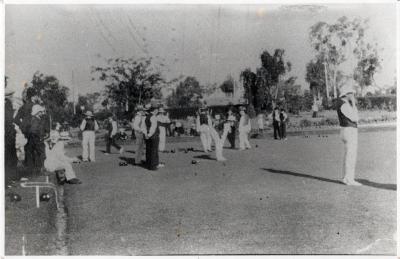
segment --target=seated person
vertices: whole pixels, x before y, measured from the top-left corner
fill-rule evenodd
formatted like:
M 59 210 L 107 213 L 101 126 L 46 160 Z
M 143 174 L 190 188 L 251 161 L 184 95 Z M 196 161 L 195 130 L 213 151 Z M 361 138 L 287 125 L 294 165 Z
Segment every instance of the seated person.
M 70 184 L 80 184 L 81 182 L 76 176 L 71 164 L 73 162 L 79 162 L 80 159 L 67 157 L 64 150 L 64 142 L 60 140 L 60 136 L 58 131 L 51 131 L 49 140 L 45 142 L 45 148 L 46 158 L 44 162 L 44 168 L 50 172 L 54 172 L 60 170 L 65 170 L 65 176 L 67 181 L 66 182 Z

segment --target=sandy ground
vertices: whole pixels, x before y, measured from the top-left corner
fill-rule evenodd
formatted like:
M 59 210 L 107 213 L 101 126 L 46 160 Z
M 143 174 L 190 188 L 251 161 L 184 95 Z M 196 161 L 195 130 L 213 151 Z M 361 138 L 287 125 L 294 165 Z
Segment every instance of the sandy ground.
M 104 147 L 97 148 L 96 163 L 86 163 L 75 166 L 78 177 L 84 181 L 80 186 L 65 185 L 66 206 L 68 210 L 67 233 L 68 250 L 70 255 L 156 255 L 191 254 L 395 254 L 396 208 L 396 131 L 360 133 L 357 169 L 357 178 L 365 185 L 360 187 L 345 186 L 336 181 L 341 177 L 341 168 L 343 147 L 338 135 L 328 135 L 327 139 L 315 135 L 308 138 L 302 136 L 290 137 L 286 142 L 267 139 L 250 140 L 254 149 L 246 151 L 225 150 L 224 154 L 228 160 L 225 164 L 215 160 L 214 154 L 209 158 L 200 151 L 201 145 L 199 141 L 167 144 L 167 149 L 193 147 L 198 151 L 161 154 L 161 161 L 166 162 L 166 167 L 156 171 L 149 171 L 141 167 L 130 165 L 121 168 L 118 163 L 123 160 L 132 161 L 134 146 L 126 146 L 127 152 L 122 156 L 116 153 L 109 156 L 103 154 Z M 78 155 L 80 151 L 79 147 L 68 150 L 71 155 Z M 193 159 L 200 161 L 197 165 L 190 164 Z M 6 217 L 6 225 L 13 221 Z

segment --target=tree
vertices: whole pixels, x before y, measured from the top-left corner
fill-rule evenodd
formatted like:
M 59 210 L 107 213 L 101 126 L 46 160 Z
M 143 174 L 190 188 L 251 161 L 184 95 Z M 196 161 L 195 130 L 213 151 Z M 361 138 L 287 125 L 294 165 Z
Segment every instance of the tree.
M 248 104 L 254 106 L 254 98 L 256 95 L 257 90 L 256 83 L 256 74 L 253 72 L 252 72 L 250 68 L 246 68 L 245 70 L 241 72 L 240 76 L 240 80 L 243 82 L 243 86 L 245 91 L 244 94 L 244 98 L 248 100 Z
M 284 62 L 284 57 L 285 51 L 282 49 L 275 49 L 273 56 L 269 54 L 268 51 L 264 51 L 261 55 L 261 62 L 263 70 L 260 70 L 260 74 L 257 78 L 260 83 L 259 87 L 265 88 L 268 95 L 268 99 L 272 102 L 272 106 L 275 106 L 276 104 L 279 91 L 279 83 L 281 79 L 285 74 L 291 70 L 291 62 Z
M 170 107 L 197 107 L 201 105 L 201 100 L 203 92 L 203 88 L 200 84 L 195 77 L 189 76 L 179 83 L 176 89 L 167 99 L 167 105 Z
M 77 104 L 76 106 L 77 110 L 82 108 L 81 107 L 83 106 L 85 110 L 89 110 L 93 111 L 95 107 L 95 105 L 99 103 L 99 100 L 101 96 L 101 93 L 96 92 L 94 93 L 88 93 L 85 95 L 79 95 L 78 98 Z
M 220 85 L 220 89 L 226 94 L 233 94 L 234 90 L 234 81 L 233 77 L 229 75 L 224 82 Z
M 69 89 L 65 86 L 61 85 L 59 81 L 55 76 L 51 76 L 45 75 L 37 71 L 33 76 L 32 82 L 32 86 L 36 93 L 41 98 L 46 109 L 48 114 L 53 122 L 55 121 L 60 122 L 70 121 L 72 118 L 72 112 L 68 108 L 68 100 L 67 100 Z
M 314 102 L 326 93 L 326 87 L 325 76 L 323 60 L 322 59 L 318 59 L 314 61 L 313 60 L 306 64 L 306 76 L 305 80 L 309 83 L 310 87 L 310 92 L 311 92 L 313 96 Z
M 377 51 L 368 51 L 368 43 L 366 45 L 365 32 L 368 27 L 368 20 L 362 20 L 357 18 L 350 20 L 344 16 L 339 18 L 336 23 L 330 24 L 323 22 L 319 22 L 313 25 L 310 30 L 310 42 L 317 54 L 317 58 L 322 60 L 326 68 L 326 78 L 327 76 L 329 86 L 333 88 L 333 95 L 336 99 L 338 85 L 337 78 L 338 72 L 342 66 L 347 66 L 351 67 L 349 71 L 354 72 L 355 67 L 360 67 L 360 71 L 366 67 L 370 67 L 370 71 L 364 74 L 364 71 L 357 76 L 358 80 L 363 80 L 364 76 L 368 77 L 376 71 L 374 68 L 379 67 L 374 65 L 370 66 L 370 61 L 375 64 L 375 59 L 372 57 L 377 57 Z M 369 60 L 369 62 L 365 62 L 365 58 Z
M 106 95 L 109 100 L 109 104 L 118 112 L 129 112 L 133 111 L 137 104 L 148 102 L 152 99 L 161 97 L 161 88 L 163 84 L 165 85 L 170 83 L 165 80 L 159 71 L 157 71 L 152 65 L 152 58 L 135 60 L 134 58 L 125 59 L 121 58 L 107 59 L 107 66 L 103 67 L 92 67 L 92 73 L 97 75 L 99 80 L 105 82 L 106 91 Z

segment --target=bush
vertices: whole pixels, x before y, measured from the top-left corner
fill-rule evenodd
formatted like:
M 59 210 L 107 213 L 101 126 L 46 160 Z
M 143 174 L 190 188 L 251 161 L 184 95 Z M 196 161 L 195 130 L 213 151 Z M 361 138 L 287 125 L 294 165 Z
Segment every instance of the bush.
M 395 110 L 397 109 L 396 104 L 396 96 L 394 95 L 388 95 L 386 96 L 371 96 L 361 97 L 357 98 L 358 106 L 359 110 L 378 109 L 382 109 Z
M 304 119 L 300 121 L 299 126 L 302 127 L 310 127 L 312 124 L 312 122 L 306 119 Z

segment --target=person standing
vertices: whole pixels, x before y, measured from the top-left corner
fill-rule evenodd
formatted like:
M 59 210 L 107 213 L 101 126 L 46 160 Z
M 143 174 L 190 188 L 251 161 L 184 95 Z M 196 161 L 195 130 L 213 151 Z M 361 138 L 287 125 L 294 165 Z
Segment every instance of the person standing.
M 231 147 L 231 149 L 235 149 L 236 128 L 237 121 L 236 117 L 233 112 L 233 110 L 231 107 L 228 111 L 228 114 L 227 119 L 230 123 L 231 127 L 230 131 L 228 133 L 227 137 Z
M 358 111 L 356 105 L 356 100 L 354 94 L 355 92 L 353 86 L 355 81 L 351 80 L 348 80 L 341 89 L 340 92 L 341 92 L 337 110 L 339 120 L 340 130 L 340 135 L 344 145 L 343 175 L 343 179 L 342 180 L 344 184 L 358 186 L 363 185 L 360 183 L 355 181 L 355 172 L 357 156 L 358 138 Z
M 286 126 L 288 118 L 288 116 L 285 110 L 285 109 L 282 108 L 280 112 L 280 138 L 284 140 L 287 140 L 286 133 Z
M 135 164 L 138 165 L 142 163 L 142 159 L 144 148 L 144 127 L 145 113 L 144 109 L 142 105 L 138 105 L 136 109 L 137 111 L 135 116 L 131 125 L 134 131 L 135 136 L 136 140 L 135 161 Z
M 314 101 L 313 106 L 312 104 L 312 109 L 313 113 L 312 114 L 312 118 L 316 118 L 317 116 L 318 110 L 318 106 L 317 101 Z
M 249 117 L 246 112 L 246 108 L 242 106 L 241 108 L 240 106 L 240 115 L 241 115 L 239 123 L 239 142 L 240 150 L 250 149 L 251 147 L 250 142 L 249 144 L 248 136 L 251 130 L 251 122 Z
M 117 121 L 116 120 L 115 115 L 111 114 L 108 119 L 107 130 L 108 130 L 106 138 L 107 138 L 106 152 L 105 154 L 107 155 L 111 153 L 111 146 L 113 146 L 118 149 L 120 154 L 122 154 L 124 151 L 123 147 L 119 146 L 116 142 L 116 138 L 118 129 Z
M 16 146 L 16 131 L 14 123 L 14 116 L 13 118 L 14 111 L 12 102 L 13 94 L 15 92 L 6 87 L 5 92 L 5 111 L 4 124 L 5 128 L 4 143 L 5 143 L 4 150 L 5 175 L 5 183 L 7 184 L 8 180 L 16 180 L 17 174 L 17 164 L 18 162 Z
M 23 105 L 19 109 L 14 119 L 15 124 L 18 126 L 22 133 L 29 142 L 28 137 L 31 126 L 32 117 L 31 112 L 32 114 L 32 108 L 35 103 L 34 102 L 36 92 L 32 87 L 28 87 L 23 93 Z M 29 168 L 33 163 L 33 156 L 32 158 L 33 151 L 29 148 L 33 147 L 32 143 L 27 143 L 24 147 L 25 158 L 24 165 Z
M 165 152 L 166 134 L 166 129 L 169 125 L 170 121 L 166 114 L 165 110 L 161 107 L 159 110 L 159 113 L 157 117 L 159 122 L 159 134 L 160 132 L 159 139 L 160 139 L 159 144 L 159 151 L 161 152 Z
M 159 163 L 159 155 L 158 151 L 159 147 L 159 128 L 157 115 L 158 113 L 158 108 L 153 105 L 150 109 L 148 114 L 145 119 L 145 126 L 146 132 L 145 130 L 146 148 L 146 165 L 149 170 L 156 170 L 164 165 Z
M 28 135 L 28 140 L 27 144 L 28 146 L 27 150 L 32 153 L 28 154 L 32 159 L 27 166 L 32 171 L 35 176 L 42 171 L 45 158 L 45 146 L 44 141 L 47 137 L 49 132 L 49 125 L 47 125 L 45 118 L 44 120 L 45 109 L 43 106 L 36 104 L 32 106 L 32 111 L 31 113 L 32 117 L 30 125 L 30 129 Z
M 85 117 L 82 122 L 80 126 L 80 128 L 82 131 L 82 146 L 83 150 L 82 155 L 82 159 L 84 162 L 88 162 L 90 158 L 90 162 L 95 162 L 95 133 L 99 128 L 97 121 L 94 119 L 93 114 L 90 110 L 85 113 Z
M 207 153 L 212 151 L 211 148 L 211 143 L 212 141 L 210 131 L 210 126 L 208 125 L 212 125 L 211 119 L 206 108 L 202 107 L 199 111 L 196 120 L 197 131 L 200 133 L 200 137 L 203 147 L 204 152 Z
M 279 108 L 277 107 L 275 107 L 272 115 L 273 119 L 274 138 L 275 139 L 281 138 L 280 125 L 280 115 Z
M 262 134 L 264 130 L 264 117 L 263 113 L 259 113 L 257 117 L 257 121 L 259 134 Z

